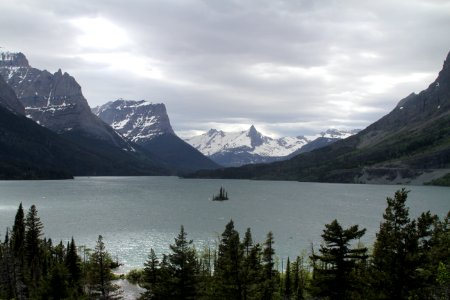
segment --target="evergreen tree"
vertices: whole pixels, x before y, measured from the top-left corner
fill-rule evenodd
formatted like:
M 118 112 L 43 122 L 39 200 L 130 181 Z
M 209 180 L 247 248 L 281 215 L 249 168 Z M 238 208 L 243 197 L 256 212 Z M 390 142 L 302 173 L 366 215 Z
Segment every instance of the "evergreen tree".
M 113 278 L 113 274 L 111 268 L 112 260 L 110 254 L 106 250 L 103 240 L 103 236 L 99 235 L 96 246 L 94 251 L 91 255 L 89 261 L 89 272 L 88 276 L 90 295 L 102 299 L 120 299 L 120 291 L 118 286 L 112 283 Z
M 65 265 L 67 269 L 68 273 L 68 279 L 71 285 L 76 291 L 81 292 L 81 260 L 77 252 L 77 250 L 73 236 L 71 241 L 68 245 L 67 252 L 65 259 Z
M 234 223 L 231 219 L 221 236 L 221 240 L 219 246 L 218 255 L 215 272 L 215 277 L 218 291 L 218 299 L 241 299 L 242 295 L 242 283 L 240 271 L 243 257 L 243 253 L 239 238 L 239 234 L 234 228 Z
M 284 283 L 284 299 L 288 300 L 291 299 L 292 293 L 292 288 L 291 283 L 292 285 L 291 278 L 291 270 L 290 268 L 291 266 L 289 257 L 288 256 L 287 262 L 285 274 Z
M 182 225 L 180 232 L 173 245 L 169 245 L 172 252 L 168 257 L 169 267 L 171 278 L 170 286 L 171 294 L 170 299 L 195 299 L 196 293 L 196 282 L 198 274 L 198 268 L 195 251 L 192 245 L 193 241 L 191 240 L 187 240 L 187 235 Z
M 39 282 L 43 274 L 42 263 L 41 258 L 43 257 L 41 251 L 41 240 L 43 225 L 38 216 L 38 212 L 35 205 L 32 205 L 29 210 L 26 217 L 25 224 L 25 251 L 26 261 L 29 272 L 28 271 L 29 279 L 29 287 L 36 289 Z
M 262 257 L 263 269 L 263 276 L 264 281 L 263 286 L 263 292 L 262 299 L 268 299 L 266 300 L 273 299 L 276 288 L 276 272 L 274 269 L 275 264 L 274 259 L 275 251 L 273 247 L 274 243 L 273 233 L 269 232 L 265 241 L 264 246 Z
M 383 216 L 384 221 L 380 224 L 380 229 L 376 236 L 373 255 L 373 264 L 375 269 L 376 287 L 380 295 L 381 299 L 408 299 L 408 291 L 414 287 L 414 274 L 417 267 L 417 261 L 418 241 L 415 221 L 411 221 L 409 217 L 409 211 L 405 204 L 408 192 L 404 189 L 395 192 L 394 198 L 387 197 L 387 203 L 388 205 Z
M 25 222 L 24 213 L 22 205 L 22 203 L 20 203 L 15 217 L 14 224 L 12 230 L 11 240 L 12 250 L 15 256 L 21 259 L 23 259 L 24 254 L 25 242 Z
M 153 248 L 150 248 L 150 253 L 147 260 L 144 264 L 144 274 L 145 288 L 151 293 L 155 288 L 158 281 L 159 262 Z
M 250 228 L 247 228 L 242 244 L 243 254 L 243 262 L 241 270 L 242 292 L 242 299 L 246 300 L 248 297 L 249 291 L 255 279 L 252 270 L 252 260 L 251 262 L 252 257 L 250 256 L 253 244 L 253 242 Z
M 350 249 L 351 242 L 356 239 L 360 239 L 365 233 L 365 229 L 359 230 L 358 225 L 352 226 L 344 230 L 335 219 L 332 223 L 325 225 L 326 229 L 324 230 L 322 235 L 325 245 L 321 245 L 320 251 L 321 255 L 313 255 L 312 259 L 316 262 L 314 272 L 315 278 L 313 283 L 316 288 L 314 293 L 320 296 L 327 296 L 335 300 L 348 299 L 350 294 L 355 292 L 355 278 L 352 278 L 352 272 L 356 269 L 358 261 L 367 259 L 367 248 L 362 248 Z

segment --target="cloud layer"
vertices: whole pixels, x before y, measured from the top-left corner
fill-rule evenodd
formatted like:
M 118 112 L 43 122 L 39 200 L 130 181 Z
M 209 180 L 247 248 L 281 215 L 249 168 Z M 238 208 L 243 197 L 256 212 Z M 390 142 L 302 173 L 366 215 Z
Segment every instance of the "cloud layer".
M 226 130 L 243 129 L 253 124 L 267 134 L 276 136 L 308 134 L 331 127 L 344 128 L 363 128 L 391 110 L 401 98 L 425 88 L 435 78 L 450 47 L 450 2 L 443 0 L 400 0 L 396 1 L 274 0 L 223 1 L 219 0 L 126 0 L 77 0 L 26 0 L 4 2 L 0 11 L 0 46 L 25 53 L 33 66 L 53 72 L 60 68 L 77 78 L 91 107 L 119 98 L 165 102 L 175 131 L 184 136 L 213 127 Z

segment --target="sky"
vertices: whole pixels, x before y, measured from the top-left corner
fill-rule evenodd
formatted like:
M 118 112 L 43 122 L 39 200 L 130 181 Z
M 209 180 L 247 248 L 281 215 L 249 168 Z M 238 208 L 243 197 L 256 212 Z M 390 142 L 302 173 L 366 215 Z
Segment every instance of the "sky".
M 450 48 L 450 0 L 240 0 L 21 0 L 13 1 L 1 0 L 0 19 L 0 46 L 4 50 L 24 52 L 33 67 L 55 72 L 60 68 L 75 77 L 91 107 L 121 98 L 165 104 L 173 127 L 178 135 L 185 137 L 201 133 L 213 128 L 227 131 L 246 130 L 253 123 L 258 130 L 271 137 L 308 135 L 330 128 L 347 129 L 364 128 L 392 110 L 400 100 L 413 92 L 418 93 L 434 81 Z

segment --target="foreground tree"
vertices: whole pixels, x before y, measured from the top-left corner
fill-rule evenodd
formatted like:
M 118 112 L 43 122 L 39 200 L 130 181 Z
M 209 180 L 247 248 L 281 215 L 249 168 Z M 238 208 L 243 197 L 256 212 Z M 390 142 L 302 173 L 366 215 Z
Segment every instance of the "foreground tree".
M 409 211 L 405 204 L 408 192 L 404 189 L 395 192 L 394 198 L 387 197 L 387 203 L 388 205 L 383 216 L 384 221 L 382 222 L 374 245 L 373 260 L 376 282 L 376 288 L 379 292 L 380 299 L 407 299 L 409 290 L 413 288 L 414 278 L 414 273 L 417 266 L 416 262 L 418 246 L 415 221 L 411 221 L 409 217 Z
M 112 263 L 112 259 L 110 255 L 106 250 L 103 240 L 103 236 L 99 235 L 96 246 L 94 251 L 91 255 L 89 259 L 88 286 L 90 297 L 97 299 L 121 299 L 121 292 L 118 286 L 112 283 L 114 277 L 112 271 L 111 267 Z
M 175 239 L 175 243 L 170 246 L 172 253 L 168 255 L 170 282 L 169 290 L 172 292 L 167 299 L 195 299 L 196 295 L 196 287 L 198 272 L 199 272 L 195 250 L 193 246 L 193 241 L 187 239 L 187 235 L 182 225 L 179 235 Z
M 345 299 L 349 299 L 349 295 L 359 291 L 356 290 L 357 284 L 357 279 L 352 275 L 356 270 L 360 262 L 367 259 L 367 248 L 351 248 L 352 241 L 360 239 L 365 233 L 365 229 L 359 230 L 358 225 L 351 226 L 347 229 L 343 229 L 336 219 L 329 224 L 325 225 L 325 229 L 322 235 L 325 244 L 320 246 L 320 255 L 313 255 L 312 258 L 315 263 L 314 274 L 314 279 L 312 283 L 314 287 L 313 294 L 320 296 L 325 296 L 335 300 Z
M 234 222 L 231 220 L 227 225 L 221 236 L 221 241 L 219 245 L 218 254 L 215 271 L 215 276 L 217 291 L 220 299 L 241 299 L 242 293 L 241 262 L 242 264 L 243 253 L 239 238 L 239 234 L 234 228 Z

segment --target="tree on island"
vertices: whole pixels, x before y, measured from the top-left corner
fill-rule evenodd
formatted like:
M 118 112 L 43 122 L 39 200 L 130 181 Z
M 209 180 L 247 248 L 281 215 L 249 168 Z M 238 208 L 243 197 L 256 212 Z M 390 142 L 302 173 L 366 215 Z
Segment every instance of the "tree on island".
M 213 201 L 218 201 L 229 200 L 228 195 L 224 188 L 222 186 L 219 191 L 219 194 L 217 195 L 213 195 Z

